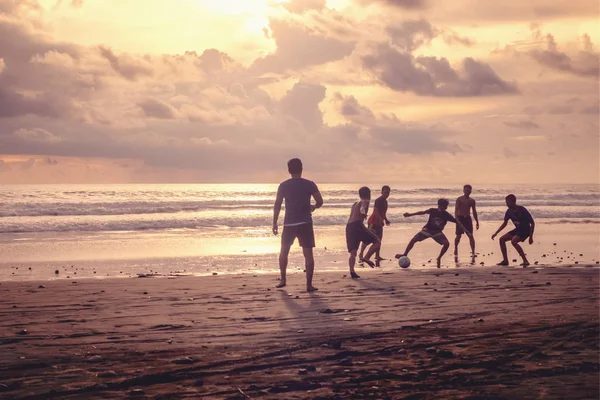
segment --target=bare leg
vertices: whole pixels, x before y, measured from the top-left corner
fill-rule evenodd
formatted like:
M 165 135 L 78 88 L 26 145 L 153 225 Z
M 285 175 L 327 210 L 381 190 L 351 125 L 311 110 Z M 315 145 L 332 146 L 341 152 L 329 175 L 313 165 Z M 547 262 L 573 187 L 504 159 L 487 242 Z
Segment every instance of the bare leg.
M 281 277 L 280 282 L 275 288 L 282 288 L 286 286 L 286 273 L 288 262 L 288 257 L 291 246 L 282 244 L 281 247 L 279 258 L 280 273 Z
M 408 256 L 409 253 L 412 249 L 417 241 L 414 237 L 413 237 L 407 246 L 407 247 L 404 253 L 395 255 L 395 258 L 399 258 L 403 256 Z
M 507 249 L 506 242 L 512 240 L 513 236 L 513 235 L 509 234 L 505 234 L 499 239 L 501 251 L 503 258 L 503 260 L 499 263 L 497 265 L 505 266 L 509 265 L 509 263 L 507 253 Z
M 314 269 L 315 264 L 313 254 L 313 250 L 310 246 L 309 248 L 303 248 L 303 252 L 305 260 L 306 276 L 307 283 L 306 288 L 307 286 L 307 292 L 312 292 L 318 290 L 317 288 L 312 285 Z
M 522 258 L 523 262 L 521 265 L 526 266 L 530 265 L 529 261 L 527 259 L 523 249 L 522 248 L 519 243 L 521 241 L 520 237 L 515 235 L 512 239 L 511 241 L 514 247 Z
M 355 249 L 350 252 L 349 261 L 349 268 L 351 276 L 354 280 L 361 277 L 356 273 L 354 268 L 356 260 L 357 254 L 357 250 Z
M 440 268 L 441 266 L 441 260 L 442 256 L 446 253 L 450 245 L 450 244 L 446 239 L 442 244 L 442 248 L 439 255 L 437 259 L 437 268 Z
M 367 246 L 367 244 L 363 242 L 362 242 L 360 246 L 359 259 L 360 260 L 362 260 L 364 257 L 364 252 Z
M 473 235 L 472 234 L 469 238 L 471 250 L 472 250 L 472 256 L 475 256 L 475 240 Z
M 379 249 L 381 244 L 378 240 L 377 242 L 373 243 L 369 249 L 365 258 L 363 258 L 363 261 L 373 268 L 375 266 L 370 260 L 370 259 L 374 253 L 376 253 Z
M 461 234 L 457 234 L 455 240 L 454 245 L 455 243 L 454 255 L 457 256 L 458 256 L 458 247 L 460 243 L 462 235 Z

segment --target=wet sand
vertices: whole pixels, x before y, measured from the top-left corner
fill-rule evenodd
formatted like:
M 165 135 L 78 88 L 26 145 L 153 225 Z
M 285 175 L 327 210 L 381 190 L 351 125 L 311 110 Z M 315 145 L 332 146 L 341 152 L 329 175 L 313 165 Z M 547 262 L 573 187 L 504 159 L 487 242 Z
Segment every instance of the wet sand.
M 514 399 L 518 398 L 587 399 L 599 397 L 599 268 L 475 268 L 411 270 L 391 269 L 359 271 L 364 278 L 354 281 L 344 276 L 344 272 L 316 273 L 315 284 L 321 290 L 313 295 L 303 292 L 303 274 L 292 274 L 284 291 L 275 289 L 276 275 L 224 275 L 201 277 L 167 277 L 9 282 L 0 283 L 0 399 L 109 399 L 132 398 L 167 399 L 340 399 L 351 398 L 396 399 Z

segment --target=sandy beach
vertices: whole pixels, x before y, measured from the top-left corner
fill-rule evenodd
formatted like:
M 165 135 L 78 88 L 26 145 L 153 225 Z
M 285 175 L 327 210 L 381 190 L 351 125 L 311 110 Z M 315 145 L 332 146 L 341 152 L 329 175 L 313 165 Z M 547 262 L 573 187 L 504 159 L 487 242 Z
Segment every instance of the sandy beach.
M 586 268 L 565 267 L 525 268 L 475 268 L 410 270 L 391 269 L 360 271 L 364 278 L 353 281 L 340 272 L 316 273 L 317 294 L 304 293 L 302 273 L 291 274 L 286 290 L 276 290 L 277 276 L 248 274 L 232 276 L 126 278 L 9 282 L 0 283 L 0 399 L 114 399 L 135 397 L 153 399 L 337 399 L 352 398 L 397 399 L 513 399 L 517 398 L 590 399 L 599 396 L 599 338 L 598 267 Z

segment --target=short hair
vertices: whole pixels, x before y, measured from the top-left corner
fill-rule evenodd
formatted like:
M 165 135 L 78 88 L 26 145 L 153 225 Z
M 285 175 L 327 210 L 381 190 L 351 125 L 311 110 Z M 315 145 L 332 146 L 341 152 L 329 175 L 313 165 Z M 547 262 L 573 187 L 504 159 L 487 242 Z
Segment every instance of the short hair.
M 289 160 L 287 164 L 288 166 L 288 170 L 290 174 L 297 174 L 302 172 L 303 168 L 302 161 L 298 158 L 294 158 Z
M 449 205 L 449 201 L 446 199 L 442 198 L 438 200 L 438 206 L 441 207 L 448 207 Z
M 513 194 L 508 194 L 510 195 L 506 196 L 505 200 L 507 201 L 516 202 L 516 200 L 517 200 L 515 195 Z
M 388 185 L 384 185 L 381 190 L 383 191 L 381 192 L 388 190 L 386 191 L 391 191 L 391 189 Z
M 466 184 L 465 186 L 464 184 L 464 189 L 472 189 L 472 186 L 470 184 Z
M 361 187 L 358 192 L 361 199 L 363 199 L 369 196 L 371 192 L 369 188 L 365 186 L 366 187 Z

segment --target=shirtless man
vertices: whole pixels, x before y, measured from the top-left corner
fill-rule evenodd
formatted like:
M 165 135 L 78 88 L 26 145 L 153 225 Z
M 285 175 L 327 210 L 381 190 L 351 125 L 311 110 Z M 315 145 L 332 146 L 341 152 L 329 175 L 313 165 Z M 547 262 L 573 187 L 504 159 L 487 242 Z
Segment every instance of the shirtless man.
M 378 251 L 381 243 L 380 240 L 375 233 L 365 227 L 364 222 L 367 216 L 371 193 L 369 187 L 361 187 L 359 190 L 359 201 L 355 202 L 351 208 L 350 215 L 346 227 L 346 237 L 347 247 L 349 254 L 349 268 L 351 276 L 354 280 L 361 277 L 354 270 L 358 250 L 361 243 L 366 244 L 373 244 L 362 261 L 372 267 L 376 267 L 370 260 L 371 256 Z
M 472 257 L 476 257 L 475 250 L 475 242 L 473 234 L 473 225 L 471 217 L 471 207 L 473 211 L 473 216 L 476 222 L 476 229 L 479 229 L 478 215 L 476 209 L 476 201 L 470 197 L 472 190 L 471 185 L 465 185 L 463 189 L 464 195 L 457 198 L 455 208 L 455 218 L 462 223 L 460 224 L 456 224 L 456 232 L 454 256 L 457 261 L 458 255 L 458 247 L 463 233 L 465 233 L 463 226 L 470 235 L 469 236 L 470 245 L 472 252 Z

